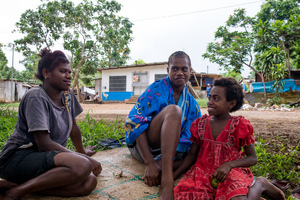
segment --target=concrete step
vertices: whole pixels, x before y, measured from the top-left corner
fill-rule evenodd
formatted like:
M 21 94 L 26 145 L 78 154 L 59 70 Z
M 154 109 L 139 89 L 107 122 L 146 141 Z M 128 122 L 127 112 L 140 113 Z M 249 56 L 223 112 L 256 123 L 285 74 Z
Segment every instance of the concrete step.
M 135 104 L 139 97 L 140 96 L 133 96 L 125 103 L 130 104 Z

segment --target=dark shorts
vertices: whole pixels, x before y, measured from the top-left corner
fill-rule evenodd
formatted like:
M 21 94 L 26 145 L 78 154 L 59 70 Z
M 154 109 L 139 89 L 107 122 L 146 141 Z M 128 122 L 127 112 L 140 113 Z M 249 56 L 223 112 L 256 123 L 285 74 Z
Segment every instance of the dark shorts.
M 55 167 L 54 156 L 61 152 L 57 151 L 39 152 L 36 149 L 28 148 L 26 149 L 16 149 L 11 151 L 4 155 L 0 159 L 0 177 L 9 181 L 20 184 L 25 182 L 44 173 L 49 170 Z
M 131 153 L 132 156 L 137 160 L 143 163 L 144 163 L 144 160 L 142 156 L 138 147 L 138 144 L 137 146 L 135 141 L 133 144 L 129 145 L 127 145 L 128 148 Z M 152 149 L 150 146 L 150 151 L 152 154 L 155 161 L 161 159 L 161 149 Z M 174 160 L 183 160 L 186 156 L 188 153 L 188 151 L 183 153 L 181 152 L 177 152 L 175 156 Z

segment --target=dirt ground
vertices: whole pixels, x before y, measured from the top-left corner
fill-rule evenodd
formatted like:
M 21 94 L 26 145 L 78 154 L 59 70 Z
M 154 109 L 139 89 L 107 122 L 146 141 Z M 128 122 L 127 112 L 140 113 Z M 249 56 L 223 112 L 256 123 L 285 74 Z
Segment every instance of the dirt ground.
M 254 128 L 255 134 L 263 134 L 261 133 L 270 134 L 293 134 L 300 135 L 299 122 L 300 124 L 300 109 L 296 109 L 293 111 L 248 111 L 240 110 L 236 112 L 232 113 L 232 115 L 241 115 L 250 121 Z M 84 118 L 84 116 L 88 113 L 93 116 L 97 119 L 110 119 L 114 120 L 117 116 L 120 118 L 125 120 L 127 115 L 134 105 L 135 104 L 115 103 L 93 104 L 87 104 L 83 103 L 82 106 L 84 111 L 78 118 L 79 120 Z M 207 108 L 201 108 L 202 115 L 207 113 Z
M 290 148 L 294 148 L 299 145 L 300 137 L 300 110 L 299 108 L 292 111 L 250 111 L 240 110 L 236 112 L 232 113 L 232 115 L 241 115 L 250 121 L 253 126 L 256 140 L 261 138 L 265 140 L 272 139 L 282 139 L 283 142 L 287 142 L 286 146 Z M 115 120 L 117 116 L 124 121 L 127 115 L 134 105 L 135 104 L 115 103 L 93 104 L 87 104 L 83 103 L 82 105 L 84 112 L 78 116 L 79 120 L 83 119 L 85 115 L 89 112 L 95 119 L 100 119 Z M 202 115 L 207 113 L 207 108 L 200 108 Z

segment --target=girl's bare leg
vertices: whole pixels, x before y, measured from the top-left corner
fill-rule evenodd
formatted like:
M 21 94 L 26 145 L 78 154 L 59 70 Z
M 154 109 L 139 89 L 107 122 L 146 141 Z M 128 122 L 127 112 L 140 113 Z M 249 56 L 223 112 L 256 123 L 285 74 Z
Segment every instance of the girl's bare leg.
M 256 180 L 255 184 L 251 187 L 249 188 L 248 195 L 248 199 L 251 200 L 259 200 L 262 194 L 272 199 L 277 200 L 284 200 L 286 199 L 284 194 L 283 191 L 282 191 L 267 180 L 266 178 L 262 177 L 258 177 Z

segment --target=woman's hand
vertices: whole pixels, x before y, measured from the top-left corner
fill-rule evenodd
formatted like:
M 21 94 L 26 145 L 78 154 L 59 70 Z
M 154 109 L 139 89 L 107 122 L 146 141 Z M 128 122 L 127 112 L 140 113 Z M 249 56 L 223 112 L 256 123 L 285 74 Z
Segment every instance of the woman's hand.
M 96 159 L 89 158 L 90 161 L 92 165 L 92 171 L 95 176 L 99 175 L 101 173 L 102 169 L 101 163 L 95 160 Z
M 89 146 L 85 148 L 86 155 L 91 156 L 95 154 L 97 152 L 94 150 L 95 146 Z

